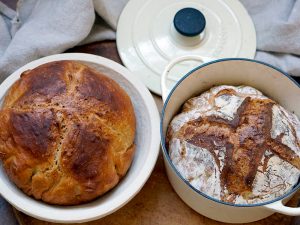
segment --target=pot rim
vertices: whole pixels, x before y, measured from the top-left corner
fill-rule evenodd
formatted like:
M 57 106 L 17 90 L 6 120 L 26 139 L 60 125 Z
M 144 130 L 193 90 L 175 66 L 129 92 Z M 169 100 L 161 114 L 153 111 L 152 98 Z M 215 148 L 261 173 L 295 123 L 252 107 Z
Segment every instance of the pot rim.
M 240 207 L 249 207 L 262 206 L 270 204 L 281 200 L 293 194 L 300 188 L 300 178 L 298 184 L 294 186 L 291 190 L 284 194 L 272 200 L 260 203 L 252 204 L 236 204 L 222 201 L 212 197 L 200 191 L 194 187 L 185 179 L 182 176 L 178 171 L 171 160 L 166 148 L 165 137 L 163 133 L 163 123 L 165 115 L 166 108 L 173 94 L 179 85 L 187 78 L 196 71 L 204 67 L 217 63 L 225 61 L 246 61 L 263 65 L 271 68 L 279 72 L 286 77 L 300 88 L 300 84 L 297 83 L 289 74 L 274 66 L 267 63 L 252 59 L 244 58 L 221 58 L 223 59 L 214 60 L 203 64 L 197 67 L 190 71 L 181 78 L 175 85 L 171 90 L 166 99 L 164 103 L 161 116 L 160 127 L 161 142 L 162 150 L 164 155 L 164 159 L 166 159 L 168 164 L 170 165 L 172 169 L 181 180 L 190 188 L 195 192 L 209 200 L 211 200 L 217 203 L 220 203 L 224 205 Z

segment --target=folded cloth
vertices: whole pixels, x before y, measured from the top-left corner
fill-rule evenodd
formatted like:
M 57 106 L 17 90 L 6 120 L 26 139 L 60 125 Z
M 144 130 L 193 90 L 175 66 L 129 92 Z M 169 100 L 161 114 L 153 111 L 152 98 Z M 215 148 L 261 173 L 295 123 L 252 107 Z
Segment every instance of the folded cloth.
M 0 198 L 0 224 L 5 225 L 17 225 L 19 224 L 13 212 L 12 206 L 11 208 L 9 204 L 1 197 Z
M 128 0 L 25 0 L 19 0 L 16 12 L 10 9 L 0 2 L 0 82 L 19 67 L 35 59 L 49 55 L 62 52 L 71 47 L 102 40 L 111 40 L 115 39 L 115 32 L 119 15 Z M 300 76 L 300 0 L 241 0 L 251 16 L 255 25 L 257 34 L 257 50 L 256 59 L 272 64 L 295 76 Z M 95 17 L 95 11 L 99 14 Z
M 247 9 L 255 25 L 257 36 L 257 51 L 255 59 L 266 62 L 278 67 L 292 75 L 300 77 L 300 0 L 241 0 L 241 1 Z
M 5 39 L 10 38 L 9 42 L 6 40 L 0 43 L 0 66 L 0 82 L 4 80 L 7 76 L 21 66 L 35 59 L 49 55 L 62 52 L 76 45 L 88 36 L 95 19 L 95 15 L 92 1 L 86 0 L 25 0 L 18 1 L 18 8 L 16 13 L 8 13 L 3 4 L 0 5 L 1 14 L 0 21 L 0 41 L 4 35 Z M 11 19 L 10 23 L 4 22 Z

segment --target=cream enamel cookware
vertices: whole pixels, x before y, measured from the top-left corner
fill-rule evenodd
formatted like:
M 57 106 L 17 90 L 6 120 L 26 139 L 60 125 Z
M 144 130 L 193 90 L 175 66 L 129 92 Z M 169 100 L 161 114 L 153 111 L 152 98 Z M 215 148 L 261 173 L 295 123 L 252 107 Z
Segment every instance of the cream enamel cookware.
M 300 86 L 295 80 L 280 70 L 270 65 L 258 61 L 242 58 L 231 58 L 218 60 L 209 62 L 197 67 L 180 79 L 172 89 L 167 85 L 166 78 L 171 67 L 180 62 L 193 59 L 203 61 L 202 57 L 186 56 L 174 60 L 167 66 L 163 74 L 161 83 L 164 105 L 161 122 L 161 134 L 163 154 L 168 177 L 173 188 L 184 202 L 197 212 L 205 216 L 218 221 L 230 223 L 245 223 L 259 220 L 269 216 L 276 212 L 292 216 L 300 216 L 300 208 L 292 208 L 284 205 L 300 187 L 299 182 L 290 192 L 271 201 L 258 204 L 248 205 L 235 205 L 218 200 L 208 196 L 190 185 L 188 181 L 183 178 L 175 168 L 170 158 L 166 149 L 165 142 L 166 130 L 171 120 L 177 113 L 184 102 L 192 97 L 200 94 L 213 86 L 220 85 L 246 85 L 251 86 L 261 91 L 267 96 L 276 101 L 288 110 L 300 117 L 300 107 L 299 103 L 300 93 Z
M 0 86 L 0 101 L 2 102 L 5 95 L 8 90 L 24 71 L 31 69 L 48 62 L 63 60 L 75 60 L 87 65 L 108 76 L 119 84 L 127 93 L 131 98 L 134 108 L 137 122 L 135 139 L 136 149 L 135 155 L 131 166 L 127 173 L 117 186 L 107 193 L 100 197 L 88 203 L 74 206 L 61 206 L 51 205 L 44 203 L 26 195 L 11 182 L 0 164 L 0 194 L 17 209 L 29 215 L 38 219 L 59 223 L 75 223 L 91 221 L 108 215 L 120 208 L 133 198 L 140 190 L 152 172 L 158 156 L 160 139 L 159 134 L 159 116 L 157 108 L 153 99 L 150 93 L 143 84 L 124 67 L 117 63 L 99 56 L 79 53 L 70 53 L 66 54 L 53 55 L 36 60 L 22 67 L 8 77 Z
M 161 95 L 160 79 L 163 71 L 167 64 L 175 58 L 189 54 L 193 54 L 216 59 L 227 57 L 240 57 L 253 58 L 256 50 L 256 35 L 254 26 L 251 19 L 243 5 L 238 0 L 130 0 L 122 12 L 119 19 L 117 30 L 117 45 L 120 56 L 124 65 L 148 87 L 154 93 Z M 200 64 L 194 61 L 187 61 L 175 66 L 168 77 L 169 82 L 180 79 L 180 75 L 183 74 Z

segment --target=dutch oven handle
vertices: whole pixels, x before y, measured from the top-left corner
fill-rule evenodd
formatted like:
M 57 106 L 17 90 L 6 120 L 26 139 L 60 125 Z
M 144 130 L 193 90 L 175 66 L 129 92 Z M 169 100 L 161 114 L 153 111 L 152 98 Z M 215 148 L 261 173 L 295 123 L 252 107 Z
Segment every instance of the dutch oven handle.
M 178 57 L 170 61 L 166 67 L 165 68 L 161 77 L 161 84 L 162 96 L 163 102 L 165 102 L 171 90 L 167 86 L 168 75 L 170 70 L 172 69 L 172 67 L 181 62 L 186 61 L 191 61 L 191 60 L 195 61 L 199 61 L 203 63 L 213 60 L 212 58 L 195 55 L 188 55 L 184 56 Z
M 265 207 L 271 210 L 271 211 L 280 213 L 285 215 L 292 216 L 300 216 L 300 207 L 291 207 L 285 206 L 281 199 L 280 201 L 277 201 L 270 204 L 265 205 L 264 207 Z

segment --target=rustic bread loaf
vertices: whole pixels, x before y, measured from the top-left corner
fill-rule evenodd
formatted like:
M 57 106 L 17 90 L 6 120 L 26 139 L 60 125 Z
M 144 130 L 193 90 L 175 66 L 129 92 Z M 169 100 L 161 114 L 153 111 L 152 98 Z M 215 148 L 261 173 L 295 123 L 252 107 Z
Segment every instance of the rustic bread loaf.
M 243 86 L 236 87 L 230 86 L 217 86 L 200 95 L 187 101 L 183 106 L 182 112 L 173 119 L 169 126 L 167 134 L 167 144 L 171 160 L 179 172 L 190 184 L 203 193 L 220 200 L 236 204 L 253 204 L 271 200 L 288 192 L 298 181 L 300 173 L 300 123 L 297 117 L 289 112 L 272 100 L 264 96 L 257 90 L 251 87 Z
M 27 194 L 51 204 L 66 205 L 73 205 L 89 201 L 103 194 L 115 186 L 128 170 L 134 155 L 135 118 L 133 106 L 128 95 L 116 82 L 83 64 L 72 61 L 57 61 L 42 65 L 34 69 L 24 72 L 21 77 L 11 88 L 5 98 L 0 115 L 0 156 L 5 170 L 12 181 Z

